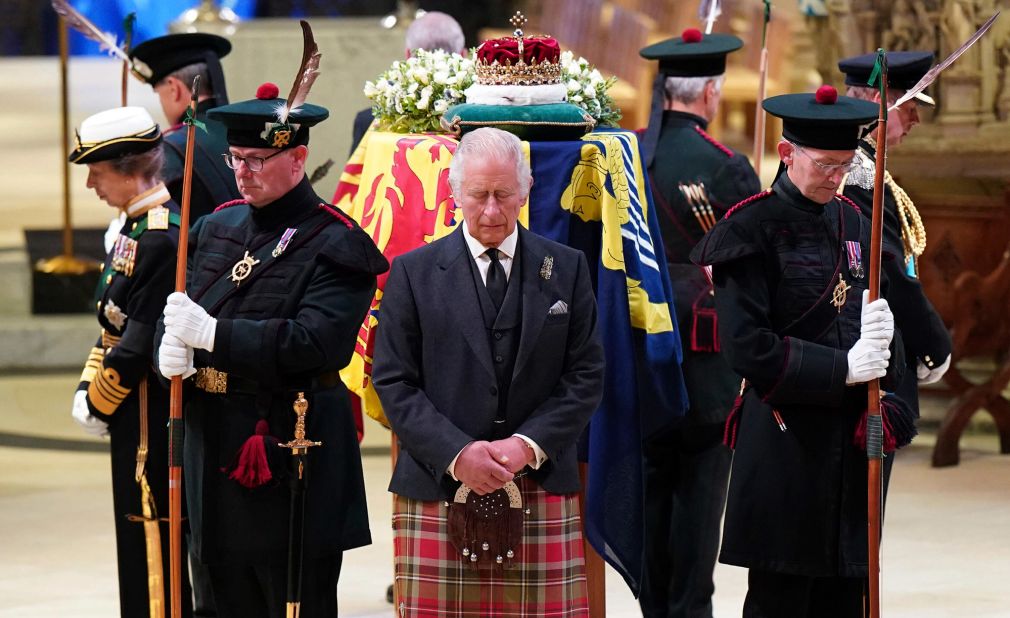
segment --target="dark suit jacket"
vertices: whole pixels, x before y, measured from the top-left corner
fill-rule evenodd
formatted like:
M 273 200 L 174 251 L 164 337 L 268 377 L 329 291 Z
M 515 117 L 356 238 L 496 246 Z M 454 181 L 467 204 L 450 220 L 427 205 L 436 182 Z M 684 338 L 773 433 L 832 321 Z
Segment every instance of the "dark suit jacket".
M 471 267 L 472 261 L 460 228 L 449 236 L 394 259 L 382 302 L 372 378 L 385 412 L 403 447 L 389 487 L 390 491 L 416 500 L 442 500 L 457 486 L 445 472 L 454 457 L 471 441 L 491 438 L 498 405 L 498 385 L 492 365 L 489 336 L 483 320 Z M 579 487 L 575 442 L 596 409 L 602 395 L 604 360 L 597 330 L 597 308 L 584 254 L 520 228 L 518 248 L 520 254 L 519 271 L 509 275 L 523 277 L 522 328 L 517 357 L 507 400 L 506 436 L 517 432 L 534 440 L 547 453 L 548 461 L 529 475 L 548 492 L 574 493 Z M 547 315 L 558 299 L 568 304 L 567 314 Z M 554 258 L 549 279 L 540 273 L 546 256 Z
M 371 125 L 374 119 L 371 107 L 359 111 L 356 115 L 353 123 L 352 136 L 352 144 L 349 152 L 349 156 L 353 154 L 365 133 Z

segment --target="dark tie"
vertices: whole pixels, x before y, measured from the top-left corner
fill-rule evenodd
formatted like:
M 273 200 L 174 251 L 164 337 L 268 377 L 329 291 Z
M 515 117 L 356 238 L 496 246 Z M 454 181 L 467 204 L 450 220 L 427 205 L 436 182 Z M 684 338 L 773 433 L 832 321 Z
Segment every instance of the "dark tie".
M 500 310 L 502 304 L 505 296 L 507 283 L 505 271 L 503 266 L 499 260 L 499 250 L 495 248 L 490 248 L 485 252 L 490 259 L 490 263 L 486 277 L 486 286 L 490 296 L 495 306 L 496 310 Z

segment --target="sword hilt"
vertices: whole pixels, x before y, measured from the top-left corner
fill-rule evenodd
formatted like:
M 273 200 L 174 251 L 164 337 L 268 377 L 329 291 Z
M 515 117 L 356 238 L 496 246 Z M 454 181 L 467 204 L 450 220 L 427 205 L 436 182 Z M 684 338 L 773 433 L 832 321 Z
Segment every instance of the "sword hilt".
M 279 446 L 292 449 L 292 455 L 297 456 L 303 455 L 307 453 L 308 448 L 316 446 L 321 446 L 323 442 L 313 441 L 306 439 L 305 418 L 308 408 L 308 402 L 304 396 L 304 392 L 299 392 L 293 404 L 293 408 L 296 415 L 294 438 L 290 441 Z

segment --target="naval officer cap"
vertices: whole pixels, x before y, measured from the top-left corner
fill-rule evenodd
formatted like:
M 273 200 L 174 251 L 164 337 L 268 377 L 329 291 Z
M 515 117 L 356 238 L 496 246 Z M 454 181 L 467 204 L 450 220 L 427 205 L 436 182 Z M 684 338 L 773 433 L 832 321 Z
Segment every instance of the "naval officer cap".
M 162 134 L 158 126 L 147 111 L 141 107 L 119 107 L 97 113 L 85 119 L 75 134 L 76 140 L 75 148 L 68 157 L 71 163 L 81 164 L 94 163 L 142 153 L 157 147 L 162 142 Z
M 279 89 L 274 83 L 264 83 L 257 89 L 256 98 L 214 108 L 208 111 L 208 118 L 221 122 L 226 126 L 228 145 L 241 147 L 285 149 L 307 144 L 309 139 L 309 128 L 325 120 L 330 113 L 326 108 L 308 103 L 304 103 L 290 112 L 283 123 L 279 113 L 286 103 L 286 99 L 279 98 Z
M 887 65 L 888 88 L 906 91 L 914 87 L 931 68 L 935 58 L 933 52 L 923 51 L 897 51 L 886 53 Z M 845 74 L 845 84 L 849 86 L 870 87 L 868 83 L 877 59 L 877 52 L 841 59 L 838 64 L 839 70 Z M 917 101 L 930 106 L 935 104 L 934 100 L 923 91 L 914 97 Z
M 816 93 L 788 94 L 771 97 L 763 101 L 763 108 L 772 115 L 783 119 L 783 138 L 799 146 L 827 150 L 853 150 L 857 147 L 862 127 L 878 119 L 879 105 L 870 102 L 839 95 L 834 87 L 826 85 L 819 88 Z
M 725 73 L 727 55 L 741 48 L 743 44 L 742 40 L 736 36 L 725 34 L 703 34 L 699 29 L 687 28 L 681 36 L 665 40 L 643 48 L 639 53 L 644 58 L 658 61 L 660 74 L 675 77 L 704 77 L 717 76 Z

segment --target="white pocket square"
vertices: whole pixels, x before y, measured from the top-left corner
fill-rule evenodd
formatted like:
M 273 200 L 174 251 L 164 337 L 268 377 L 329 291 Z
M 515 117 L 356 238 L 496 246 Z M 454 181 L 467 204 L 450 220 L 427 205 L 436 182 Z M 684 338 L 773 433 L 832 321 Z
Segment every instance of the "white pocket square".
M 548 315 L 563 315 L 568 313 L 568 306 L 563 300 L 558 300 L 549 308 Z

